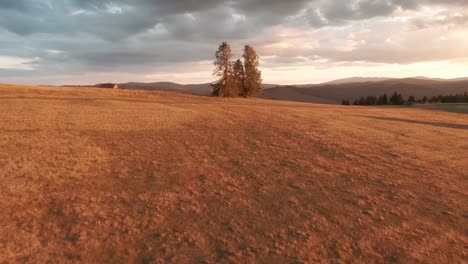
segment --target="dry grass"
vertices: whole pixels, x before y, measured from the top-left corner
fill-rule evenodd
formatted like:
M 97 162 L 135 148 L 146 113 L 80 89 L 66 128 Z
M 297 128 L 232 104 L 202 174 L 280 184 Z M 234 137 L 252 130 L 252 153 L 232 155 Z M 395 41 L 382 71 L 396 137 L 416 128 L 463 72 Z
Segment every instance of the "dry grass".
M 420 109 L 348 107 L 237 99 L 217 99 L 175 94 L 137 91 L 8 86 L 0 84 L 0 263 L 28 262 L 33 263 L 58 262 L 113 263 L 192 262 L 329 263 L 361 262 L 440 263 L 462 263 L 467 260 L 468 174 L 468 120 L 467 115 Z

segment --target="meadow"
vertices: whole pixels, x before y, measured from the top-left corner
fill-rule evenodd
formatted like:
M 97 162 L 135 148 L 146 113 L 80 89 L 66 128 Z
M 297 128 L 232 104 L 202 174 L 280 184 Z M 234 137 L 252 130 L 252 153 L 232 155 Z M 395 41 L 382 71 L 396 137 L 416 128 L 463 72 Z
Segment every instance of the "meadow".
M 260 263 L 461 263 L 467 260 L 468 156 L 468 118 L 465 114 L 414 108 L 370 107 L 326 105 L 238 98 L 234 99 L 216 98 L 174 93 L 86 88 L 64 88 L 0 85 L 0 263 L 72 263 L 81 261 L 87 263 L 229 263 L 233 262 Z

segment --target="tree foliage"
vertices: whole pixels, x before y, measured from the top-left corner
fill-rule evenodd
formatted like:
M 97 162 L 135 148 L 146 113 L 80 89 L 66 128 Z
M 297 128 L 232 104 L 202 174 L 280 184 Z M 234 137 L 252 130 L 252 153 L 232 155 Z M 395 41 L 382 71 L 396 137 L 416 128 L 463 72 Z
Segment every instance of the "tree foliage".
M 212 84 L 213 90 L 212 94 L 215 96 L 226 97 L 233 97 L 238 96 L 236 89 L 236 85 L 235 80 L 233 76 L 233 64 L 231 61 L 232 56 L 232 52 L 230 46 L 227 42 L 223 42 L 219 47 L 215 54 L 215 63 L 214 61 L 215 69 L 212 75 L 219 77 L 218 81 Z
M 223 97 L 239 97 L 237 96 L 251 97 L 258 96 L 261 92 L 262 79 L 261 78 L 261 73 L 259 69 L 259 57 L 254 48 L 248 45 L 244 47 L 243 62 L 239 59 L 234 62 L 230 61 L 233 57 L 231 49 L 227 42 L 223 42 L 219 47 L 215 54 L 215 68 L 213 75 L 219 78 L 216 82 L 212 84 L 213 90 L 212 95 Z
M 385 105 L 389 104 L 389 102 L 387 94 L 383 94 L 385 95 L 380 96 L 377 103 L 379 105 Z
M 396 105 L 402 105 L 406 102 L 405 101 L 404 97 L 400 94 L 396 92 L 394 92 L 394 93 L 390 98 L 390 100 L 389 100 L 391 104 Z
M 442 95 L 430 97 L 430 99 L 426 98 L 427 102 L 432 103 L 468 103 L 468 92 L 463 93 L 465 94 L 460 94 L 441 96 Z
M 235 82 L 235 91 L 238 96 L 240 95 L 244 95 L 245 91 L 244 92 L 245 86 L 245 79 L 244 66 L 241 60 L 239 59 L 234 63 L 233 70 L 233 75 Z
M 259 57 L 256 52 L 254 48 L 248 45 L 244 46 L 244 53 L 243 55 L 244 61 L 245 77 L 244 96 L 248 97 L 252 97 L 260 95 L 262 87 L 261 86 L 262 83 L 261 72 L 259 69 Z
M 414 96 L 410 96 L 406 101 L 402 94 L 395 92 L 392 95 L 389 100 L 386 94 L 378 97 L 373 96 L 361 97 L 353 101 L 353 105 L 399 105 L 421 103 L 419 104 L 432 103 L 468 103 L 468 92 L 461 94 L 450 95 L 442 96 L 434 96 L 430 98 L 425 96 L 420 99 L 416 99 Z M 342 105 L 348 105 L 349 100 L 342 100 Z
M 342 103 L 340 104 L 345 105 L 350 105 L 350 101 L 348 100 L 342 100 Z

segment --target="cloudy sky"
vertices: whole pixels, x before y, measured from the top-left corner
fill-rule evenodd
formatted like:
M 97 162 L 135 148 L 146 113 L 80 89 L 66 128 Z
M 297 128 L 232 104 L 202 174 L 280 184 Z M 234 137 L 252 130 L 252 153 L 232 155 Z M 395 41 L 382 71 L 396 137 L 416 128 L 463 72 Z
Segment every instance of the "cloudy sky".
M 449 78 L 468 76 L 468 0 L 234 0 L 228 1 L 206 0 L 0 0 L 0 83 L 58 84 L 87 84 L 100 82 L 153 81 L 172 81 L 182 83 L 199 83 L 213 81 L 211 74 L 213 55 L 218 45 L 225 40 L 231 43 L 235 55 L 240 57 L 242 45 L 251 43 L 260 54 L 264 81 L 268 83 L 313 83 L 354 76 L 397 77 L 422 76 Z

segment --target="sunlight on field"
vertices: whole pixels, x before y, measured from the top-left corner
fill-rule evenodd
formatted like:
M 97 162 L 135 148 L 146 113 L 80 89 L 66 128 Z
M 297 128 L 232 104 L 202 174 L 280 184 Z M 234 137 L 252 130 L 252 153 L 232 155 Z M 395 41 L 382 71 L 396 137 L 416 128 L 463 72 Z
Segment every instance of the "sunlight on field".
M 208 262 L 316 263 L 326 257 L 340 262 L 416 262 L 457 263 L 466 258 L 466 215 L 468 188 L 466 169 L 468 162 L 468 118 L 462 114 L 411 108 L 376 108 L 307 104 L 250 99 L 223 99 L 170 93 L 119 90 L 34 87 L 0 85 L 0 246 L 0 263 L 29 262 L 36 263 L 74 261 L 90 263 Z

